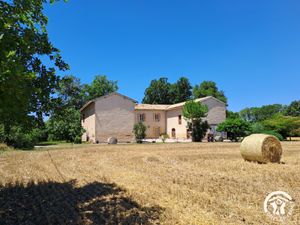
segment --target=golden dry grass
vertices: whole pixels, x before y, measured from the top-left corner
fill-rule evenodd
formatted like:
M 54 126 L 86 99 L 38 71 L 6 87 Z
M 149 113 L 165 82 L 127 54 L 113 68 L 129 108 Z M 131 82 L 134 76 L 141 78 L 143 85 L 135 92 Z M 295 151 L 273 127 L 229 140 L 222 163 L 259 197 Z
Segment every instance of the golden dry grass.
M 289 224 L 300 224 L 300 142 L 283 142 L 283 160 L 286 164 L 261 164 L 245 162 L 241 157 L 239 151 L 239 143 L 192 143 L 170 144 L 118 145 L 85 145 L 74 148 L 44 151 L 20 151 L 6 152 L 0 155 L 0 224 L 51 224 L 205 224 L 277 224 L 269 219 L 263 212 L 263 201 L 268 193 L 279 190 L 288 192 L 296 201 L 293 217 L 289 219 Z

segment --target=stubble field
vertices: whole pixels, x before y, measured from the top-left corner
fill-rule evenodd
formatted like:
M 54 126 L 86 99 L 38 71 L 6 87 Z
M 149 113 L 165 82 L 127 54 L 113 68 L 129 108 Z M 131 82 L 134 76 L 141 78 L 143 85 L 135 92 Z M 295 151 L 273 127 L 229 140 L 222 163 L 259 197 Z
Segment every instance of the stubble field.
M 238 143 L 199 143 L 159 144 L 97 145 L 82 145 L 75 148 L 56 149 L 35 151 L 13 151 L 0 154 L 0 224 L 255 224 L 279 224 L 270 220 L 263 211 L 263 201 L 270 192 L 281 190 L 289 193 L 295 200 L 295 207 L 292 215 L 286 223 L 291 224 L 300 224 L 300 142 L 282 142 L 284 151 L 283 160 L 284 164 L 270 164 L 266 165 L 246 162 L 240 158 Z

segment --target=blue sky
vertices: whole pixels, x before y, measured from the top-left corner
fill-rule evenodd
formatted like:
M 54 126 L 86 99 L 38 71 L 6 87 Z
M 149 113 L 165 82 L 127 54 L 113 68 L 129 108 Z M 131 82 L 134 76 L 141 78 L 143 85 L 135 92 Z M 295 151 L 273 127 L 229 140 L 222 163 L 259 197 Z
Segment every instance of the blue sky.
M 212 0 L 208 1 L 200 0 L 97 0 L 81 1 L 69 0 L 68 4 L 62 2 L 46 7 L 45 12 L 49 19 L 48 31 L 50 38 L 54 45 L 60 49 L 65 60 L 72 67 L 68 73 L 77 76 L 85 83 L 91 82 L 96 74 L 106 74 L 110 80 L 118 80 L 119 92 L 139 101 L 143 99 L 144 91 L 152 79 L 156 79 L 162 76 L 169 78 L 170 82 L 174 82 L 181 76 L 187 76 L 192 84 L 198 84 L 205 80 L 214 80 L 225 93 L 229 100 L 229 109 L 237 111 L 245 107 L 276 103 L 287 104 L 293 100 L 300 99 L 300 0 L 294 0 Z

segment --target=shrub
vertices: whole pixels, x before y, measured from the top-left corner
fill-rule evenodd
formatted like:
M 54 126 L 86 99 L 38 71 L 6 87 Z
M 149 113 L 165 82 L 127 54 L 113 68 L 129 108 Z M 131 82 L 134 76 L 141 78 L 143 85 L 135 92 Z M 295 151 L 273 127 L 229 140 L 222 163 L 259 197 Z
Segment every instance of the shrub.
M 28 149 L 33 148 L 35 144 L 39 142 L 44 140 L 46 135 L 45 130 L 37 128 L 31 129 L 25 129 L 19 126 L 14 126 L 10 128 L 9 132 L 5 133 L 3 125 L 0 125 L 0 143 L 5 143 L 9 146 L 11 146 L 15 148 L 24 148 Z
M 230 140 L 233 141 L 237 142 L 241 136 L 242 137 L 243 137 L 250 133 L 251 131 L 250 123 L 240 118 L 233 119 L 231 118 L 227 118 L 224 122 L 218 125 L 217 131 L 220 132 L 227 132 L 227 135 Z
M 138 143 L 142 143 L 142 138 L 143 140 L 146 136 L 146 132 L 145 134 L 147 127 L 141 122 L 137 123 L 136 123 L 133 128 L 133 132 L 135 136 L 136 142 Z
M 261 132 L 266 130 L 263 124 L 259 122 L 255 122 L 257 123 L 253 123 L 251 126 L 251 133 L 261 133 Z
M 81 144 L 82 143 L 81 138 L 80 136 L 76 136 L 74 139 L 74 143 L 77 144 Z
M 169 135 L 164 133 L 165 134 L 161 134 L 161 138 L 163 143 L 165 143 L 166 139 L 170 138 L 169 137 Z
M 52 115 L 46 123 L 46 127 L 48 134 L 48 140 L 51 141 L 62 141 L 64 140 L 70 142 L 74 142 L 76 137 L 79 136 L 79 137 L 83 134 L 84 130 L 81 125 L 81 116 L 79 111 L 74 108 L 68 108 Z
M 284 139 L 283 136 L 278 133 L 274 131 L 270 131 L 267 130 L 259 132 L 262 134 L 265 134 L 272 135 L 276 137 L 281 141 L 285 140 Z
M 37 143 L 39 139 L 39 135 L 38 130 L 33 129 L 32 131 L 26 132 L 22 129 L 22 128 L 14 126 L 16 127 L 12 127 L 12 128 L 6 139 L 8 145 L 12 146 L 15 148 L 29 149 L 33 148 L 36 143 Z
M 252 124 L 251 128 L 252 130 L 252 134 L 258 133 L 259 134 L 267 134 L 272 135 L 276 137 L 281 141 L 285 140 L 284 139 L 282 135 L 275 131 L 271 130 L 267 130 L 263 124 L 258 122 L 253 124 Z
M 5 140 L 4 126 L 1 124 L 0 125 L 0 143 L 3 143 Z
M 192 122 L 188 122 L 188 128 L 191 132 L 192 140 L 194 142 L 201 142 L 202 140 L 205 136 L 210 126 L 209 125 L 207 121 L 195 120 Z

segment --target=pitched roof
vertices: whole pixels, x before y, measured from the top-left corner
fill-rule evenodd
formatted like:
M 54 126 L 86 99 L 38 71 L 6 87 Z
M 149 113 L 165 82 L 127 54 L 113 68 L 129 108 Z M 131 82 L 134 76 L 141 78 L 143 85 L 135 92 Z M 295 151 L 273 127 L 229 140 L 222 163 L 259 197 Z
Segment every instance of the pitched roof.
M 170 105 L 162 104 L 136 104 L 135 109 L 138 110 L 168 110 L 176 108 L 181 107 L 186 103 L 184 102 L 179 103 Z M 98 100 L 109 97 L 109 96 L 116 95 L 123 97 L 135 103 L 137 103 L 137 101 L 119 93 L 115 92 L 99 97 L 87 102 L 87 103 L 83 105 L 83 107 L 79 110 L 81 111 L 91 104 Z M 212 96 L 206 96 L 208 97 L 199 98 L 194 100 L 194 101 L 199 102 L 204 102 L 204 101 L 212 98 L 213 99 L 225 105 L 226 107 L 226 104 L 218 99 Z
M 184 106 L 186 102 L 180 102 L 182 103 L 177 103 L 169 106 L 168 109 L 171 109 L 180 107 Z M 193 100 L 196 102 L 202 102 L 210 98 L 214 98 L 212 96 L 208 96 L 206 97 L 200 98 Z
M 137 103 L 137 101 L 133 99 L 121 94 L 117 92 L 113 92 L 111 93 L 110 93 L 106 95 L 99 97 L 89 101 L 83 105 L 81 109 L 79 110 L 81 111 L 91 104 L 92 103 L 96 102 L 98 100 L 102 99 L 115 95 L 117 95 L 127 99 L 135 103 Z
M 165 110 L 171 105 L 166 105 L 150 104 L 137 104 L 135 107 L 136 110 Z
M 165 105 L 147 104 L 137 104 L 135 107 L 136 110 L 168 110 L 180 107 L 183 107 L 186 102 L 180 102 L 182 103 L 178 103 L 170 105 Z M 199 102 L 204 102 L 204 101 L 209 99 L 213 99 L 226 105 L 225 103 L 216 98 L 211 96 L 206 96 L 208 97 L 199 98 L 194 100 L 194 101 Z

